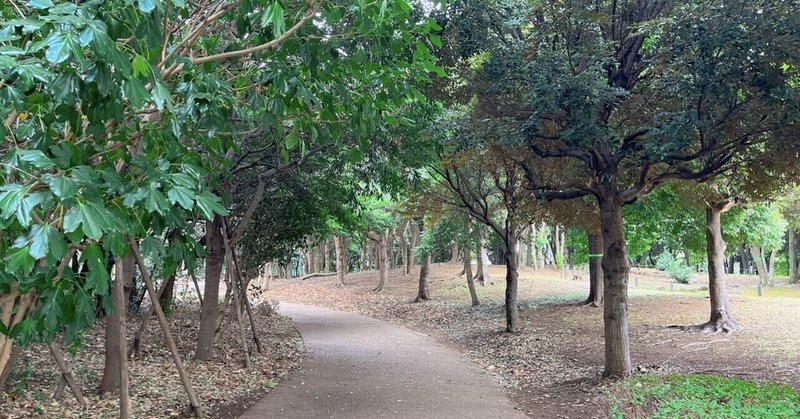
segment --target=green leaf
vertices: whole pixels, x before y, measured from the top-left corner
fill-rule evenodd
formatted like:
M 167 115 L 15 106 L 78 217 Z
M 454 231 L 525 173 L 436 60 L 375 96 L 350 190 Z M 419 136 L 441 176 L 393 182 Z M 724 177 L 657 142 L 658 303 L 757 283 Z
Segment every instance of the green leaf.
M 154 10 L 156 5 L 155 0 L 138 0 L 137 5 L 139 9 L 140 10 L 145 13 L 149 13 L 153 11 Z
M 157 212 L 162 215 L 166 214 L 171 208 L 169 203 L 164 196 L 161 191 L 156 188 L 152 183 L 149 187 L 145 196 L 145 207 L 148 211 L 153 212 Z
M 39 9 L 37 10 L 46 9 L 52 7 L 54 4 L 49 0 L 31 0 L 28 2 L 28 6 L 34 9 Z
M 74 206 L 65 214 L 63 226 L 65 233 L 75 232 L 80 225 L 86 236 L 94 240 L 100 240 L 103 235 L 104 228 L 108 228 L 108 224 L 105 218 L 108 215 L 106 209 L 100 209 L 94 204 L 88 205 L 81 202 Z
M 142 76 L 147 77 L 149 73 L 150 69 L 149 65 L 146 59 L 140 55 L 137 54 L 134 58 L 132 62 L 132 66 L 133 76 L 136 77 Z
M 208 220 L 212 220 L 215 214 L 222 215 L 228 215 L 228 211 L 220 204 L 220 198 L 210 192 L 204 191 L 196 196 L 195 199 L 197 205 L 204 217 Z
M 78 188 L 76 183 L 72 180 L 64 176 L 59 175 L 57 176 L 52 176 L 47 178 L 47 183 L 54 195 L 63 200 L 71 198 L 77 194 Z
M 71 33 L 61 32 L 55 32 L 48 37 L 47 44 L 48 48 L 45 54 L 46 59 L 52 63 L 57 64 L 66 61 L 70 56 L 71 52 L 75 50 L 76 44 L 74 37 Z
M 124 97 L 129 100 L 134 108 L 140 108 L 150 96 L 140 80 L 135 78 L 123 81 L 122 86 Z
M 153 85 L 152 94 L 153 101 L 156 106 L 157 110 L 162 110 L 166 107 L 166 108 L 171 110 L 173 106 L 173 102 L 171 94 L 164 84 L 156 81 Z
M 35 263 L 35 259 L 30 254 L 26 247 L 22 247 L 18 248 L 11 248 L 4 259 L 5 265 L 5 271 L 10 274 L 14 274 L 21 271 L 24 273 L 30 273 Z
M 44 155 L 44 153 L 38 150 L 18 150 L 18 154 L 20 158 L 20 160 L 31 163 L 33 165 L 38 168 L 44 169 L 48 169 L 56 166 L 53 161 Z
M 296 147 L 299 141 L 298 139 L 297 130 L 296 128 L 293 128 L 286 137 L 285 140 L 285 146 L 287 150 L 290 150 Z
M 187 210 L 192 210 L 194 206 L 193 196 L 192 191 L 182 186 L 177 185 L 166 193 L 169 200 L 172 204 L 178 204 L 182 207 Z
M 15 184 L 0 186 L 0 213 L 3 219 L 7 219 L 16 214 L 21 205 L 22 205 L 24 196 L 27 190 L 23 185 Z
M 268 25 L 272 25 L 273 33 L 274 37 L 276 38 L 282 35 L 286 31 L 285 16 L 285 12 L 279 1 L 275 1 L 266 8 L 262 17 L 261 24 L 263 27 L 267 27 Z
M 53 229 L 47 224 L 37 224 L 32 227 L 29 236 L 30 244 L 29 251 L 30 255 L 36 259 L 40 259 L 46 257 L 48 253 L 50 236 L 49 235 L 48 228 Z

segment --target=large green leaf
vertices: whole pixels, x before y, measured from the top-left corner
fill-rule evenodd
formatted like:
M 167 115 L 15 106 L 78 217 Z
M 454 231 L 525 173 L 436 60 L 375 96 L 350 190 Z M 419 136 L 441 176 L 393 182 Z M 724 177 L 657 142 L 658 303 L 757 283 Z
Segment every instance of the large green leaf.
M 21 272 L 24 274 L 30 273 L 33 268 L 36 260 L 30 254 L 27 248 L 23 247 L 10 249 L 3 261 L 5 262 L 5 271 L 10 274 L 15 274 Z
M 45 55 L 46 59 L 52 63 L 57 64 L 66 61 L 76 49 L 77 44 L 73 34 L 66 32 L 53 32 L 47 40 L 47 49 Z
M 205 191 L 195 196 L 195 202 L 205 218 L 209 220 L 213 219 L 215 214 L 222 215 L 228 215 L 228 211 L 220 204 L 220 198 L 206 191 Z
M 62 200 L 72 198 L 77 194 L 78 188 L 76 183 L 71 179 L 61 175 L 56 176 L 51 176 L 47 178 L 47 182 L 53 194 L 62 199 Z

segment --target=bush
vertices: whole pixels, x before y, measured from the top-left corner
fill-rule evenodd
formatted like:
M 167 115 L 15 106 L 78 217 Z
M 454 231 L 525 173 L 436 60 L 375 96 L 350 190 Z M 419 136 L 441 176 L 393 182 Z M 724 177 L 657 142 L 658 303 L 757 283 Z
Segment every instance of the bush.
M 661 254 L 656 261 L 656 267 L 660 270 L 666 271 L 668 277 L 680 283 L 687 284 L 695 271 L 691 267 L 687 266 L 685 262 L 681 259 L 676 259 L 670 252 L 666 251 L 661 253 Z
M 664 271 L 666 270 L 675 263 L 675 259 L 671 253 L 667 251 L 663 251 L 658 257 L 655 264 L 657 269 Z
M 694 273 L 694 269 L 688 266 L 682 261 L 676 261 L 666 269 L 667 275 L 670 278 L 680 283 L 684 284 L 688 284 L 690 279 Z

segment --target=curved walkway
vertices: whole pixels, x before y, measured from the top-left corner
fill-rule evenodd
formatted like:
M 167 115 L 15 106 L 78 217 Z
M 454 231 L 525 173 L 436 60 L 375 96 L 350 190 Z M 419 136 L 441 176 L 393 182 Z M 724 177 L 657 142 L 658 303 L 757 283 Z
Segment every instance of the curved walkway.
M 514 408 L 492 379 L 475 366 L 463 360 L 460 354 L 435 342 L 428 336 L 372 318 L 316 307 L 294 304 L 280 303 L 280 312 L 292 318 L 302 335 L 308 352 L 300 371 L 284 381 L 242 416 L 246 418 L 500 418 L 508 419 L 525 418 L 524 414 Z

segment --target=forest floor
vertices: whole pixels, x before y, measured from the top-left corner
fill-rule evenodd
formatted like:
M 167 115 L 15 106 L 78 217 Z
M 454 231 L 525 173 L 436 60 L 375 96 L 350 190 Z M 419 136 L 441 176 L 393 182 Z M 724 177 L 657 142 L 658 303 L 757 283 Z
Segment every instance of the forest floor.
M 257 327 L 264 351 L 263 356 L 254 351 L 252 338 L 250 344 L 252 368 L 244 370 L 237 328 L 227 326 L 216 347 L 216 357 L 210 362 L 201 362 L 193 359 L 199 320 L 199 306 L 194 296 L 187 296 L 175 305 L 170 317 L 171 331 L 191 381 L 207 418 L 235 418 L 271 390 L 298 365 L 304 354 L 302 338 L 292 322 L 265 304 L 254 307 Z M 0 391 L 0 418 L 46 417 L 59 418 L 75 417 L 86 418 L 117 417 L 119 409 L 118 396 L 99 395 L 97 389 L 103 374 L 105 322 L 100 320 L 93 328 L 85 332 L 81 343 L 75 346 L 73 361 L 73 373 L 89 404 L 88 408 L 81 408 L 67 388 L 62 400 L 54 401 L 52 396 L 61 377 L 47 345 L 34 344 L 24 349 L 17 361 L 4 391 Z M 142 357 L 129 363 L 130 396 L 134 417 L 180 417 L 188 402 L 171 355 L 164 342 L 162 330 L 153 316 L 142 342 Z M 129 318 L 127 329 L 130 340 L 140 323 L 141 316 Z
M 612 383 L 600 378 L 604 358 L 602 310 L 579 304 L 587 296 L 588 282 L 584 280 L 562 279 L 560 272 L 523 270 L 520 275 L 519 297 L 523 329 L 519 334 L 504 334 L 503 294 L 504 290 L 504 266 L 491 266 L 493 281 L 478 289 L 482 305 L 470 308 L 468 291 L 463 277 L 457 277 L 462 265 L 438 264 L 432 267 L 430 281 L 433 300 L 425 303 L 411 303 L 416 294 L 418 268 L 408 277 L 393 269 L 387 292 L 376 294 L 371 291 L 377 285 L 377 272 L 349 273 L 344 287 L 336 287 L 334 277 L 319 277 L 306 280 L 281 279 L 270 282 L 267 299 L 330 307 L 383 319 L 423 332 L 460 350 L 465 356 L 495 375 L 521 409 L 533 417 L 607 417 L 609 412 L 607 396 Z M 631 276 L 629 312 L 632 358 L 637 371 L 674 372 L 681 373 L 696 372 L 784 383 L 800 389 L 800 347 L 796 337 L 800 335 L 800 287 L 781 284 L 765 290 L 763 297 L 755 297 L 756 277 L 733 275 L 729 280 L 732 309 L 745 331 L 730 335 L 680 331 L 668 326 L 700 324 L 707 320 L 709 306 L 703 277 L 699 274 L 687 285 L 673 283 L 659 271 L 633 269 Z

